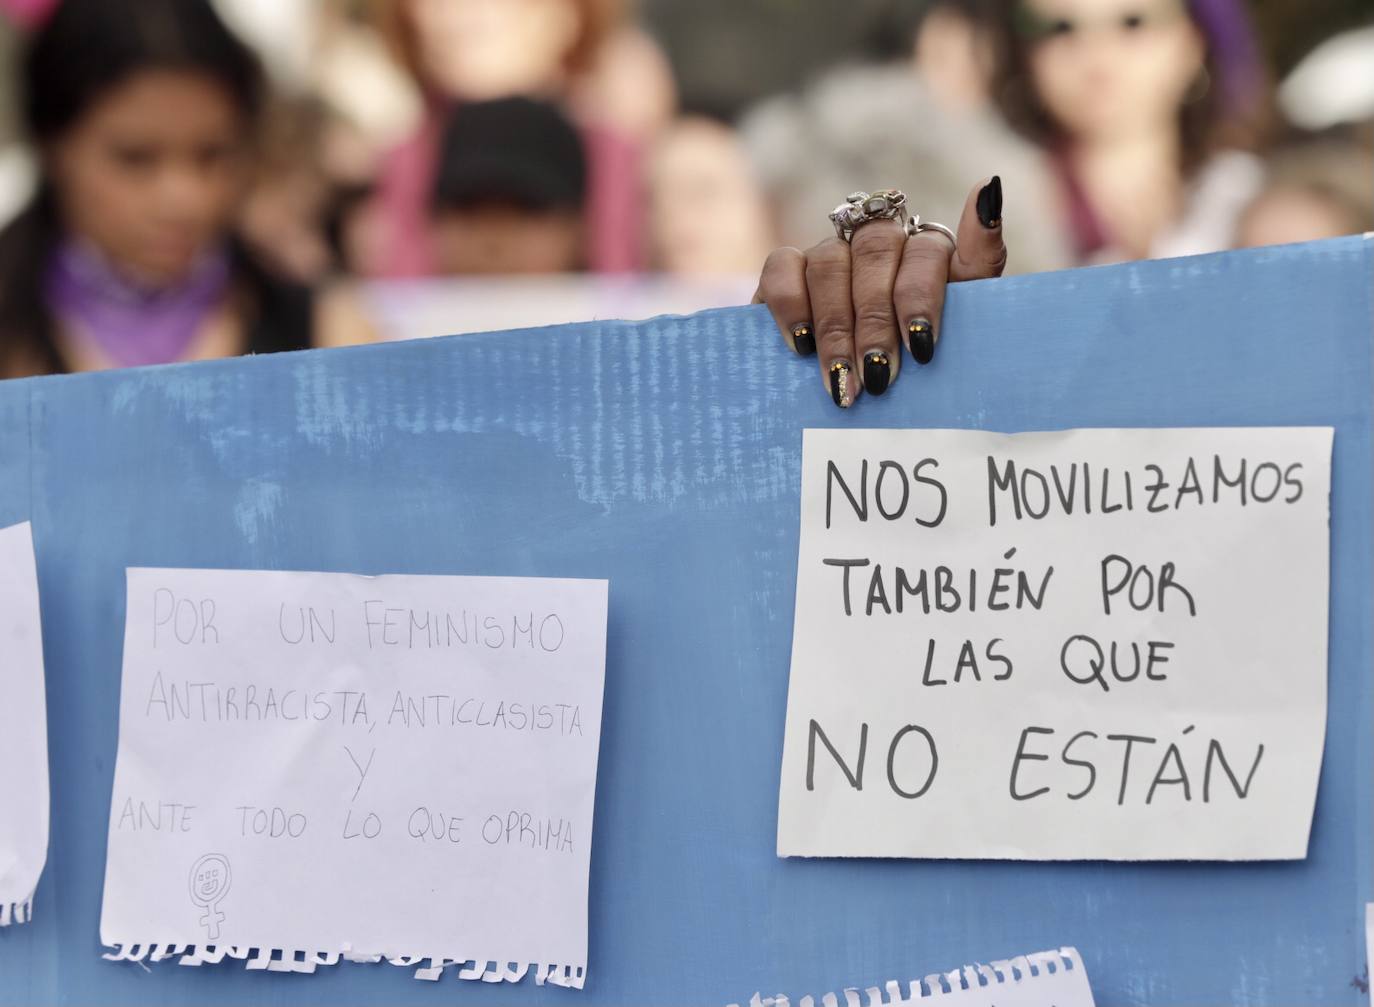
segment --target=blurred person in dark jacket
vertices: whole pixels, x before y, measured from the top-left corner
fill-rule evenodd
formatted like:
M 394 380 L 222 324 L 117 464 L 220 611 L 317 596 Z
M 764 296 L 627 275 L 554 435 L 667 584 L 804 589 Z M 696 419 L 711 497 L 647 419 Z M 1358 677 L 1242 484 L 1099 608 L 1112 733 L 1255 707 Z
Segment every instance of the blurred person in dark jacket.
M 434 245 L 438 272 L 448 275 L 493 274 L 534 274 L 568 272 L 584 268 L 584 211 L 586 196 L 586 161 L 578 131 L 554 105 L 522 97 L 467 104 L 456 110 L 443 135 L 432 197 Z
M 521 96 L 556 102 L 577 122 L 588 164 L 588 223 L 584 261 L 596 272 L 622 272 L 642 269 L 641 147 L 654 122 L 666 119 L 675 97 L 666 66 L 645 37 L 636 45 L 626 22 L 623 0 L 375 0 L 379 22 L 422 93 L 425 109 L 421 125 L 384 160 L 375 212 L 382 239 L 381 258 L 372 271 L 383 276 L 419 276 L 436 270 L 436 251 L 425 226 L 442 128 L 451 111 L 471 102 Z M 621 100 L 613 106 L 603 99 L 614 92 Z

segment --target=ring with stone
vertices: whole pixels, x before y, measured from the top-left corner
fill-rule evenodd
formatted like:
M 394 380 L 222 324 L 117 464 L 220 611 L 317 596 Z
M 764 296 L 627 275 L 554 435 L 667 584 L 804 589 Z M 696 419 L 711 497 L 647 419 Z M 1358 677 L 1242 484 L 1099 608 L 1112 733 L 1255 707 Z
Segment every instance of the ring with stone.
M 872 193 L 857 191 L 849 194 L 829 215 L 838 237 L 848 242 L 860 226 L 875 220 L 896 220 L 903 225 L 907 225 L 906 195 L 898 189 L 882 189 Z

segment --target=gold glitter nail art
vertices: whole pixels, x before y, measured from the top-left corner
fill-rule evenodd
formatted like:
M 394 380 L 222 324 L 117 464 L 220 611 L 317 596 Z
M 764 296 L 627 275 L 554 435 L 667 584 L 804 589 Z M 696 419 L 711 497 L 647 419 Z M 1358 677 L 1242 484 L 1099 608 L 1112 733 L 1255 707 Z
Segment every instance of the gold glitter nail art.
M 847 361 L 837 361 L 830 366 L 830 389 L 832 397 L 838 406 L 842 408 L 848 408 L 851 404 L 851 398 L 849 388 L 849 377 L 851 366 Z

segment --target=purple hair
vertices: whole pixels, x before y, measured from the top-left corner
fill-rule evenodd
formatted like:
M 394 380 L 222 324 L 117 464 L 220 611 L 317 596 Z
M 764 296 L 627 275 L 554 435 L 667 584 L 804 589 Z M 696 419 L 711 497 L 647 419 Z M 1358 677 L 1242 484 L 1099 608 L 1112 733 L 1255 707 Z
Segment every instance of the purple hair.
M 1265 75 L 1253 27 L 1243 0 L 1187 0 L 1188 11 L 1204 37 L 1217 78 L 1212 85 L 1218 89 L 1221 108 L 1228 115 L 1244 116 L 1254 111 L 1263 98 Z

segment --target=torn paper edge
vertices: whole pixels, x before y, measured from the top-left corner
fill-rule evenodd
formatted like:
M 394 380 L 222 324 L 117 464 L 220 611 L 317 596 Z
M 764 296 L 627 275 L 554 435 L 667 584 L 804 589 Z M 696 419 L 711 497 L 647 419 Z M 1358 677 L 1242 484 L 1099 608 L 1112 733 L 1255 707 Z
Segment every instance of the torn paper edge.
M 857 988 L 846 988 L 840 994 L 826 993 L 819 1000 L 821 1007 L 883 1007 L 928 999 L 933 1000 L 956 991 L 1020 982 L 1037 977 L 1043 972 L 1053 975 L 1059 971 L 1084 971 L 1084 965 L 1078 951 L 1071 947 L 1063 947 L 1055 951 L 1045 951 L 985 964 L 968 965 L 945 973 L 935 973 L 907 983 L 905 991 L 898 981 L 890 981 L 882 987 L 869 987 L 861 993 Z M 784 995 L 764 997 L 757 993 L 748 1001 L 748 1007 L 790 1007 L 790 1000 Z M 798 1003 L 798 1007 L 816 1007 L 817 999 L 807 994 Z
M 179 956 L 179 965 L 190 966 L 221 963 L 226 958 L 243 961 L 245 969 L 311 974 L 320 966 L 333 966 L 342 961 L 361 963 L 380 963 L 384 955 L 355 953 L 347 947 L 343 951 L 328 952 L 246 946 L 144 943 L 107 945 L 113 949 L 102 956 L 108 961 L 156 962 Z M 487 961 L 428 955 L 404 956 L 384 957 L 390 965 L 415 968 L 414 979 L 438 981 L 446 968 L 456 967 L 458 979 L 488 982 L 519 982 L 533 970 L 535 984 L 583 989 L 586 975 L 586 966 Z
M 46 867 L 51 815 L 50 779 L 46 703 L 46 671 L 40 631 L 38 640 L 39 660 L 37 667 L 37 709 L 28 712 L 34 713 L 38 736 L 33 739 L 38 750 L 34 754 L 41 768 L 43 799 L 41 811 L 41 855 L 31 878 L 24 872 L 15 871 L 2 886 L 4 894 L 0 899 L 0 928 L 31 923 L 33 916 L 33 904 L 38 884 Z M 21 565 L 24 574 L 32 573 L 34 593 L 32 614 L 41 629 L 41 602 L 38 591 L 36 555 L 31 521 L 26 520 L 0 528 L 0 533 L 7 534 L 21 529 L 25 542 Z M 30 885 L 26 895 L 20 885 L 26 882 Z
M 1365 947 L 1366 953 L 1365 976 L 1369 979 L 1371 970 L 1374 969 L 1374 903 L 1365 903 Z
M 0 902 L 0 927 L 29 923 L 32 919 L 33 894 L 30 894 L 28 898 L 21 902 Z

